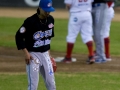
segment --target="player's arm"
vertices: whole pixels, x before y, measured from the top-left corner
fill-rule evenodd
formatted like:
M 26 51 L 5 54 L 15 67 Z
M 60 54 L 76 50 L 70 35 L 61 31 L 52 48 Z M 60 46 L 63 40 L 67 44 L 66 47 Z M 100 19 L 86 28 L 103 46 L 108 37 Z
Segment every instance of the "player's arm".
M 21 26 L 17 32 L 16 31 L 15 39 L 18 50 L 24 49 L 25 47 L 25 40 L 24 42 L 25 32 L 26 31 L 25 27 Z
M 72 0 L 64 0 L 64 4 L 66 5 L 66 9 L 69 10 L 70 10 L 72 2 Z
M 25 56 L 25 60 L 26 64 L 29 64 L 31 57 L 25 46 L 25 40 L 24 42 L 25 32 L 26 30 L 24 26 L 21 26 L 19 30 L 17 32 L 15 37 L 16 43 L 18 50 L 23 50 Z
M 31 25 L 29 24 L 30 22 L 27 18 L 21 26 L 16 33 L 15 37 L 16 43 L 16 47 L 17 45 L 18 50 L 22 50 L 22 49 L 26 48 L 25 41 L 25 36 L 27 36 L 26 31 L 27 33 L 27 28 Z
M 29 64 L 31 59 L 33 59 L 33 58 L 30 54 L 26 48 L 22 49 L 24 53 L 25 57 L 25 60 L 26 64 Z
M 26 64 L 30 64 L 29 63 L 32 58 L 27 49 L 26 48 L 25 41 L 26 31 L 27 23 L 29 22 L 25 21 L 21 27 L 20 27 L 16 33 L 15 38 L 16 43 L 18 50 L 23 50 L 25 56 L 25 60 Z
M 66 9 L 69 10 L 70 10 L 71 6 L 71 4 L 66 4 Z
M 114 0 L 103 0 L 106 2 L 112 2 L 110 1 L 115 2 L 115 0 Z

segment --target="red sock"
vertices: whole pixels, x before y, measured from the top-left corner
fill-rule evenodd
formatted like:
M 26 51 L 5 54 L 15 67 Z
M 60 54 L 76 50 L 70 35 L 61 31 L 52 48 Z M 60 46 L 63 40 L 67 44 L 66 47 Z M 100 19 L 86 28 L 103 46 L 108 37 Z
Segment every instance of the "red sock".
M 109 58 L 110 56 L 110 52 L 109 47 L 110 41 L 109 37 L 105 38 L 104 39 L 105 52 L 106 58 Z
M 86 43 L 87 47 L 88 47 L 89 55 L 89 56 L 93 56 L 94 55 L 93 48 L 93 41 L 90 41 Z
M 110 2 L 107 2 L 109 8 L 111 6 L 113 2 L 112 1 L 108 1 Z
M 74 46 L 74 43 L 67 43 L 67 49 L 66 54 L 66 58 L 71 58 L 72 51 Z

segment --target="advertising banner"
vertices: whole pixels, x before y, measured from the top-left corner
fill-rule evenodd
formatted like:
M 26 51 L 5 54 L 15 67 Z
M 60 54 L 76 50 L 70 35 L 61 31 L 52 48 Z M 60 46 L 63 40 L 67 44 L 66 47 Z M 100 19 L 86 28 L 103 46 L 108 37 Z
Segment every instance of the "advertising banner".
M 0 0 L 0 7 L 37 7 L 39 5 L 39 1 L 41 0 Z M 56 8 L 64 8 L 64 2 L 63 4 L 64 0 L 53 0 L 53 6 Z

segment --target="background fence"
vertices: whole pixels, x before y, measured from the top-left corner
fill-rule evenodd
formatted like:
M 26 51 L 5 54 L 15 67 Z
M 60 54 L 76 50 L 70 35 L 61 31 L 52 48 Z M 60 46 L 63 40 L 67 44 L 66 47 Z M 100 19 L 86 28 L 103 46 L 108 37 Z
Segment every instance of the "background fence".
M 37 7 L 39 3 L 39 0 L 0 0 L 0 7 Z M 64 8 L 65 6 L 63 2 L 65 1 L 63 0 L 53 0 L 53 6 L 56 8 Z M 117 0 L 116 5 L 116 6 L 120 6 L 120 0 Z

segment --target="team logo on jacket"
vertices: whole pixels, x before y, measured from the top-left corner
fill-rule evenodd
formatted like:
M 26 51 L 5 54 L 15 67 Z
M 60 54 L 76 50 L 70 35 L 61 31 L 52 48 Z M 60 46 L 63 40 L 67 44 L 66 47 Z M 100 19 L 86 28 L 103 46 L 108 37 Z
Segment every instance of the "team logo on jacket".
M 54 26 L 51 22 L 48 26 L 50 28 L 52 28 Z
M 75 21 L 73 22 L 75 22 L 79 21 L 78 20 L 77 16 L 76 18 L 75 16 L 73 20 Z
M 41 31 L 39 31 L 37 32 L 33 35 L 33 37 L 36 41 L 37 40 L 44 37 L 44 33 Z
M 44 38 L 42 37 L 47 37 L 45 38 L 52 36 L 52 29 L 44 31 L 37 31 L 36 34 L 35 32 L 33 36 L 34 40 L 38 40 Z
M 38 31 L 33 34 L 33 39 L 35 40 L 33 48 L 34 47 L 38 47 L 50 44 L 51 40 L 48 38 L 52 36 L 52 29 L 49 30 L 43 31 Z

